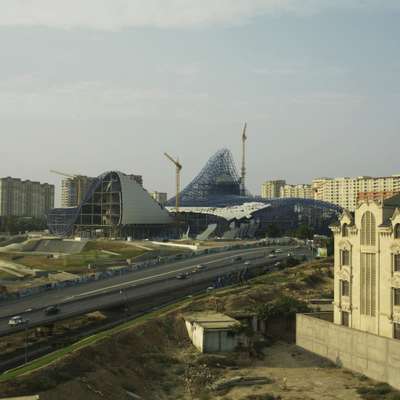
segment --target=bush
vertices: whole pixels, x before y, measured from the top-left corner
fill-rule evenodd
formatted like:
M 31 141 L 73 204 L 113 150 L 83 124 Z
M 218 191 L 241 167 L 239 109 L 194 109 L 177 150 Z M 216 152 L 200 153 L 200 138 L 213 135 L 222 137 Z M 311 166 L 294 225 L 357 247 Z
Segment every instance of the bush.
M 368 400 L 388 399 L 393 400 L 400 400 L 400 393 L 393 390 L 391 386 L 385 383 L 380 383 L 374 386 L 364 387 L 357 388 L 357 392 L 363 399 Z
M 265 320 L 278 317 L 282 317 L 289 318 L 294 317 L 298 313 L 303 313 L 311 311 L 306 303 L 297 299 L 293 297 L 287 296 L 282 296 L 272 302 L 259 306 L 257 313 L 259 317 Z
M 314 272 L 311 274 L 306 276 L 303 280 L 308 286 L 313 287 L 314 287 L 320 283 L 323 282 L 323 278 L 321 276 L 318 272 Z

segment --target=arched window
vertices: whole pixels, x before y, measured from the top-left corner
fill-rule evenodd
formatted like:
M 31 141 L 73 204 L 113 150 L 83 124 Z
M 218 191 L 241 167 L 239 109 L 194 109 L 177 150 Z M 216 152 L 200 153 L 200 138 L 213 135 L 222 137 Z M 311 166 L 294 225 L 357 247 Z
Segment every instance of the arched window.
M 361 222 L 361 245 L 375 245 L 376 243 L 376 223 L 374 215 L 369 211 L 366 211 L 362 217 Z
M 400 223 L 399 223 L 395 225 L 394 230 L 394 238 L 396 239 L 400 239 Z
M 342 235 L 343 237 L 347 237 L 348 235 L 348 226 L 347 224 L 343 224 L 342 229 Z

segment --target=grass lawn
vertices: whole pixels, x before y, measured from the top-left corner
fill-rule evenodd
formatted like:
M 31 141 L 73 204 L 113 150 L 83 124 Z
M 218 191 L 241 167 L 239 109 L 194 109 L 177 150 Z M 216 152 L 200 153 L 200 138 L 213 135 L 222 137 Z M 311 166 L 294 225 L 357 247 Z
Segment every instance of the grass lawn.
M 145 253 L 147 250 L 119 242 L 107 241 L 89 241 L 86 245 L 81 253 L 77 254 L 72 254 L 55 258 L 40 254 L 30 254 L 24 255 L 20 253 L 18 254 L 9 253 L 0 255 L 3 259 L 23 265 L 30 268 L 34 268 L 51 271 L 64 271 L 76 273 L 83 272 L 87 272 L 87 268 L 88 264 L 93 264 L 102 269 L 101 265 L 103 261 L 115 260 L 116 262 L 119 260 L 124 261 L 129 258 L 134 258 Z M 115 255 L 103 252 L 103 250 L 114 253 Z

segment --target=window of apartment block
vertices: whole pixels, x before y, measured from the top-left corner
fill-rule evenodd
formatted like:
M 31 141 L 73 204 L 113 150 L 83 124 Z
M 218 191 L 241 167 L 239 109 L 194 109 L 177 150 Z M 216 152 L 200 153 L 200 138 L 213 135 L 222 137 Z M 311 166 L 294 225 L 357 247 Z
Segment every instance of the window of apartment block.
M 395 288 L 394 290 L 393 288 L 393 304 L 396 306 L 400 306 L 400 289 Z
M 342 266 L 346 266 L 350 265 L 350 251 L 346 250 L 341 250 L 341 264 Z
M 393 324 L 394 326 L 394 332 L 393 337 L 396 339 L 400 339 L 400 325 L 399 323 L 395 323 Z
M 343 224 L 342 231 L 342 235 L 343 237 L 347 237 L 348 235 L 348 226 L 347 224 Z
M 374 215 L 369 211 L 366 211 L 362 217 L 361 222 L 361 230 L 360 235 L 361 241 L 361 245 L 375 245 L 376 241 L 376 223 Z
M 393 271 L 396 272 L 400 272 L 400 254 L 397 254 L 393 255 Z
M 361 253 L 360 261 L 360 297 L 361 301 L 360 308 L 361 314 L 370 316 L 375 317 L 376 313 L 376 255 L 372 253 Z
M 341 295 L 344 296 L 349 296 L 350 294 L 350 285 L 348 281 L 341 280 Z
M 344 312 L 341 313 L 342 320 L 342 322 L 341 320 L 343 326 L 345 326 L 349 327 L 349 314 L 350 313 L 342 311 Z

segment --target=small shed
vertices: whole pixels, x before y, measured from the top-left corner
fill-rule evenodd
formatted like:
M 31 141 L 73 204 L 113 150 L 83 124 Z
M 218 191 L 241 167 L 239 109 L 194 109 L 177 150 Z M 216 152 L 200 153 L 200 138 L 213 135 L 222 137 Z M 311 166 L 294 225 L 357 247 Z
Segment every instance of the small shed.
M 204 353 L 225 352 L 233 351 L 238 346 L 240 334 L 238 330 L 240 323 L 236 320 L 228 316 L 221 313 L 207 312 L 185 314 L 184 317 L 187 330 L 190 338 L 195 347 L 200 351 Z

